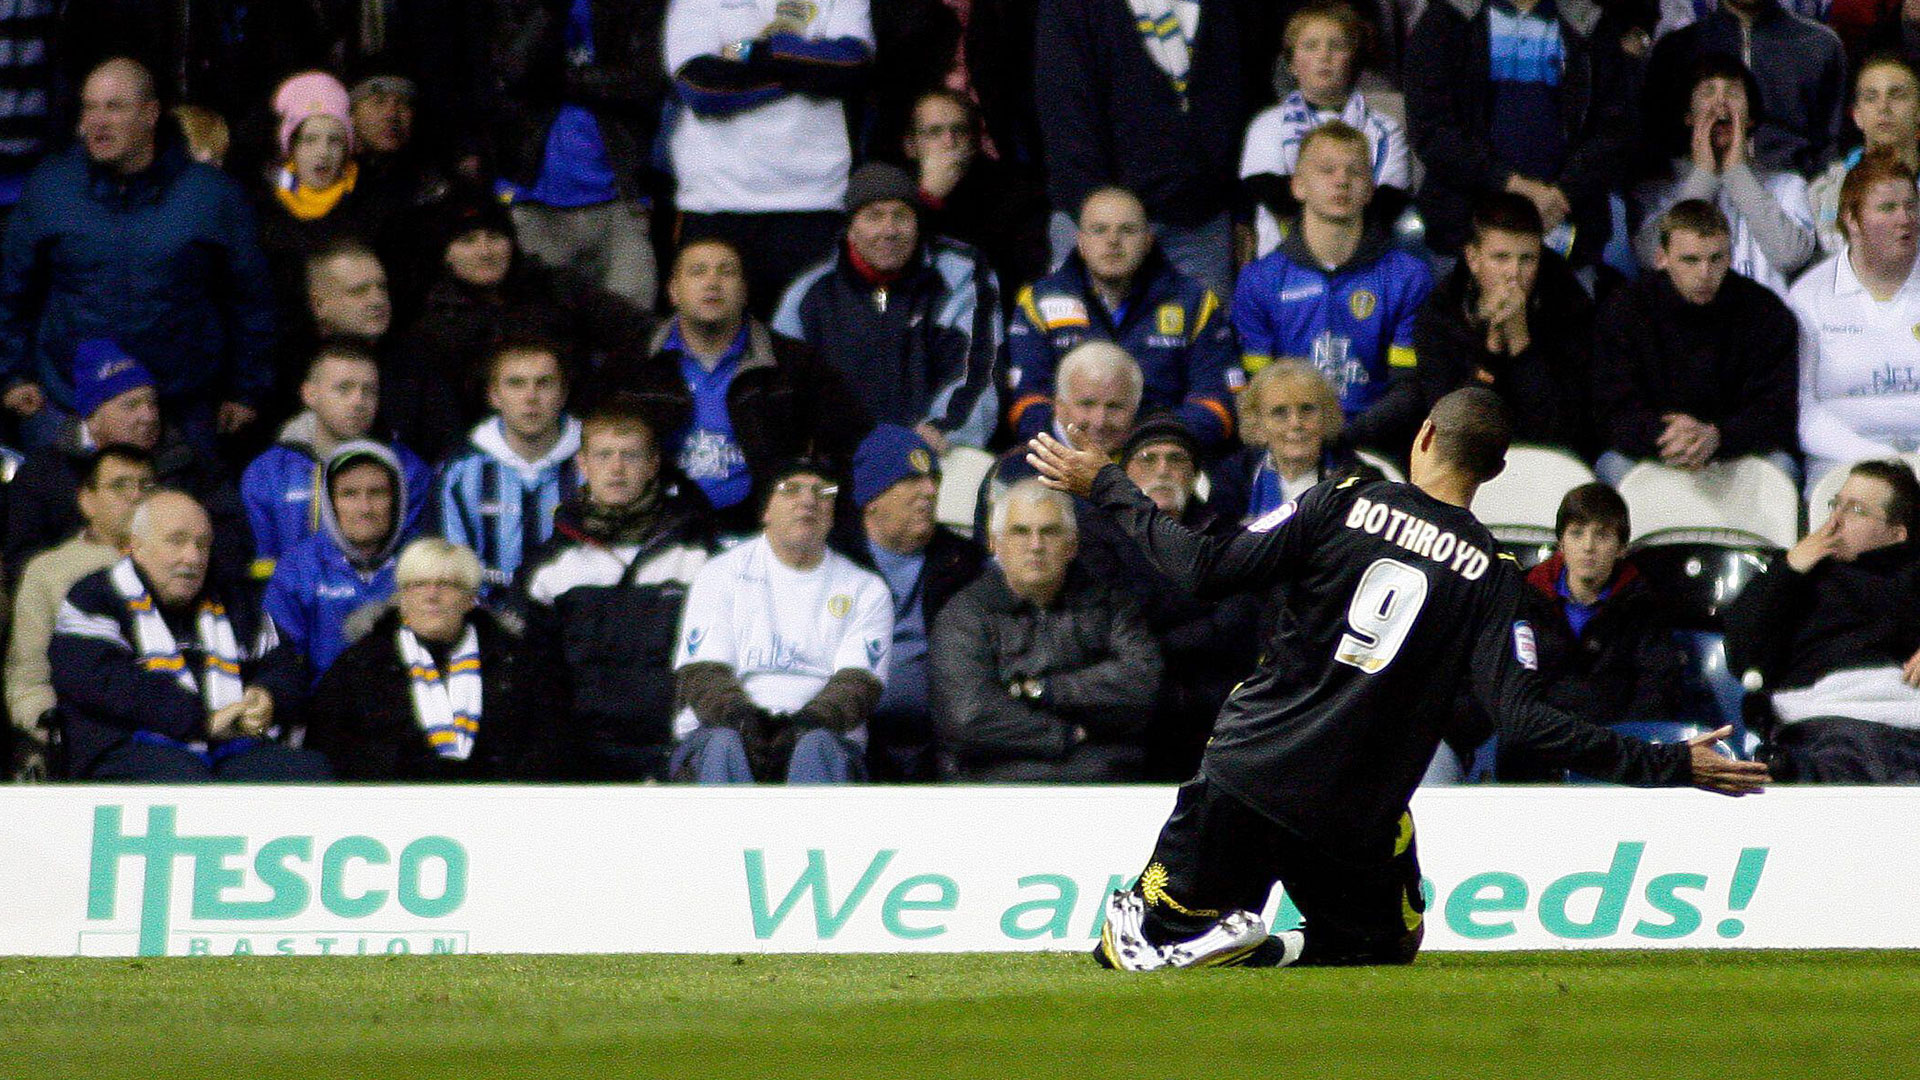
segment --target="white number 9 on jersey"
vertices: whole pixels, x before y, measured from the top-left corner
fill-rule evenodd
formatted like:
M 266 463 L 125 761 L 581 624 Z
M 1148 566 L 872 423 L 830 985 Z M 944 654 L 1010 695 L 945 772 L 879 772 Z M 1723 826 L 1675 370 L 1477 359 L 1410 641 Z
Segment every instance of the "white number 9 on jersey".
M 1387 666 L 1397 655 L 1426 599 L 1429 586 L 1428 579 L 1420 570 L 1396 560 L 1383 558 L 1370 565 L 1361 577 L 1350 604 L 1348 613 L 1349 633 L 1342 635 L 1335 658 L 1338 662 L 1355 667 L 1368 674 L 1375 674 Z

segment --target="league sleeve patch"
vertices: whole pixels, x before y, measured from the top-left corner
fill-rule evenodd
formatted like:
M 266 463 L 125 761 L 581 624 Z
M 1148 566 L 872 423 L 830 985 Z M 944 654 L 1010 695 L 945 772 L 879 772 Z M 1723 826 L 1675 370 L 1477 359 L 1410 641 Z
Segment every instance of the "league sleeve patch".
M 1516 659 L 1522 666 L 1531 671 L 1538 671 L 1538 657 L 1536 640 L 1530 623 L 1524 620 L 1518 620 L 1513 625 L 1514 644 Z
M 1292 517 L 1298 508 L 1298 500 L 1291 500 L 1257 519 L 1247 526 L 1248 531 L 1254 533 L 1266 533 L 1276 528 Z

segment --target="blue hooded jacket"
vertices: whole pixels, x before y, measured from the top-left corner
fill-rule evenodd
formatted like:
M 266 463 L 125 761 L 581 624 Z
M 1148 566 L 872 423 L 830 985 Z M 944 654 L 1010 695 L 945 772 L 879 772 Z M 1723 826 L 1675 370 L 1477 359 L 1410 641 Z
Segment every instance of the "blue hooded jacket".
M 356 563 L 348 557 L 330 497 L 320 499 L 320 530 L 282 555 L 266 588 L 263 605 L 282 635 L 307 658 L 314 683 L 351 642 L 347 627 L 349 619 L 364 608 L 385 606 L 395 593 L 397 552 L 412 537 L 413 527 L 403 519 L 374 558 Z M 325 488 L 330 493 L 332 478 L 346 459 L 372 457 L 383 463 L 395 475 L 399 506 L 406 506 L 411 486 L 391 448 L 369 440 L 343 444 L 327 461 Z
M 301 413 L 284 426 L 276 443 L 248 465 L 241 476 L 241 495 L 254 541 L 255 559 L 251 575 L 260 580 L 272 576 L 277 561 L 319 530 L 322 511 L 313 496 L 321 480 L 322 464 L 315 456 L 313 434 L 316 422 L 311 411 Z M 412 451 L 397 443 L 388 445 L 400 466 L 406 498 L 401 530 L 410 534 L 419 527 L 425 506 L 433 490 L 433 471 Z

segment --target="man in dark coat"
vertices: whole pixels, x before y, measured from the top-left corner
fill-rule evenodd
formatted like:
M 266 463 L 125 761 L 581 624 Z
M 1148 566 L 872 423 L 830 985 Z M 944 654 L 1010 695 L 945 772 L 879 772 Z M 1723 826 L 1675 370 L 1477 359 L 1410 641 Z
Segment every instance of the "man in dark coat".
M 664 780 L 674 739 L 673 651 L 687 589 L 713 547 L 711 524 L 700 492 L 663 459 L 656 434 L 660 422 L 633 398 L 616 395 L 584 417 L 578 463 L 583 489 L 558 508 L 552 536 L 522 563 L 515 582 L 514 605 L 525 617 L 546 677 L 565 689 L 553 739 L 566 776 L 588 780 Z
M 963 779 L 992 782 L 1025 781 L 1070 783 L 1138 781 L 1143 768 L 1142 736 L 1151 719 L 1162 670 L 1160 651 L 1132 597 L 1073 561 L 1078 537 L 1072 500 L 1030 478 L 1012 486 L 993 508 L 993 564 L 948 604 L 933 628 L 932 709 L 944 752 L 952 755 Z
M 1824 522 L 1748 584 L 1726 612 L 1728 664 L 1735 673 L 1758 672 L 1769 692 L 1776 723 L 1769 735 L 1771 765 L 1783 779 L 1807 782 L 1912 784 L 1920 781 L 1920 735 L 1913 722 L 1920 696 L 1920 549 L 1914 541 L 1920 524 L 1920 481 L 1903 461 L 1865 461 L 1852 467 Z
M 1522 195 L 1503 193 L 1488 196 L 1476 210 L 1461 264 L 1429 294 L 1417 316 L 1414 329 L 1417 380 L 1425 410 L 1454 389 L 1475 384 L 1491 387 L 1511 411 L 1516 441 L 1558 446 L 1590 459 L 1594 452 L 1588 406 L 1594 310 L 1591 300 L 1565 260 L 1542 247 L 1543 227 L 1536 207 Z
M 237 488 L 220 462 L 164 424 L 151 375 L 112 341 L 99 339 L 82 342 L 76 360 L 74 402 L 84 415 L 69 419 L 60 429 L 55 443 L 30 454 L 7 487 L 5 561 L 9 574 L 17 577 L 33 554 L 63 542 L 83 525 L 75 498 L 99 448 L 121 443 L 153 455 L 157 485 L 185 492 L 195 497 L 213 521 L 213 578 L 222 582 L 239 581 L 245 574 L 252 555 L 251 535 Z
M 81 136 L 74 148 L 45 160 L 31 176 L 0 247 L 0 403 L 23 420 L 23 440 L 30 448 L 54 441 L 62 418 L 73 409 L 71 364 L 78 341 L 113 336 L 153 372 L 163 406 L 198 444 L 211 450 L 216 430 L 228 434 L 254 421 L 271 388 L 275 297 L 247 198 L 237 183 L 212 167 L 191 161 L 178 135 L 158 133 L 160 107 L 147 69 L 121 57 L 96 67 L 83 90 Z
M 259 608 L 210 581 L 208 571 L 213 529 L 207 515 L 190 496 L 165 490 L 148 497 L 134 513 L 129 557 L 76 583 L 57 616 L 48 656 L 73 777 L 158 782 L 225 780 L 320 780 L 330 775 L 324 761 L 312 752 L 292 749 L 277 741 L 297 712 L 305 691 L 304 663 Z

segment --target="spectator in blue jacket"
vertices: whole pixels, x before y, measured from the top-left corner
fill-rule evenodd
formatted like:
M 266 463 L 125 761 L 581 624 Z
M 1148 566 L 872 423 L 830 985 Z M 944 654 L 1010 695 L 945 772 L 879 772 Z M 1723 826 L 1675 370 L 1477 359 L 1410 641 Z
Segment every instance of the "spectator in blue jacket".
M 1251 374 L 1280 356 L 1307 357 L 1337 390 L 1350 442 L 1402 454 L 1420 414 L 1413 333 L 1415 317 L 1432 286 L 1431 271 L 1421 258 L 1391 247 L 1385 231 L 1368 227 L 1367 210 L 1374 188 L 1367 136 L 1343 122 L 1331 121 L 1304 136 L 1291 186 L 1303 209 L 1284 243 L 1272 253 L 1247 266 L 1235 294 L 1233 321 L 1240 337 L 1244 366 Z
M 22 419 L 22 440 L 29 449 L 51 443 L 73 405 L 70 364 L 77 341 L 110 336 L 145 363 L 158 385 L 162 406 L 194 443 L 211 450 L 215 432 L 233 432 L 253 421 L 270 388 L 274 316 L 272 287 L 247 197 L 237 183 L 212 167 L 191 161 L 179 136 L 158 134 L 160 107 L 149 71 L 129 59 L 115 58 L 96 67 L 83 86 L 79 138 L 73 148 L 43 162 L 31 176 L 0 247 L 0 404 Z
M 275 445 L 256 458 L 242 474 L 241 491 L 254 541 L 253 577 L 264 579 L 273 575 L 274 561 L 319 531 L 325 509 L 314 497 L 323 464 L 343 445 L 370 437 L 380 398 L 380 369 L 375 356 L 355 345 L 331 341 L 315 352 L 299 394 L 305 410 L 284 426 Z M 403 474 L 407 496 L 402 524 L 409 531 L 416 525 L 433 488 L 432 470 L 411 451 L 395 442 L 388 445 Z
M 411 492 L 400 461 L 391 449 L 373 441 L 354 441 L 338 447 L 325 463 L 318 531 L 287 551 L 276 567 L 266 589 L 263 605 L 283 635 L 306 657 L 310 676 L 315 682 L 354 638 L 347 625 L 357 612 L 383 605 L 394 594 L 396 554 L 411 532 L 400 511 Z
M 507 587 L 525 557 L 551 536 L 556 509 L 578 489 L 576 457 L 581 445 L 580 423 L 564 411 L 569 383 L 556 347 L 536 341 L 509 342 L 494 352 L 486 364 L 487 399 L 494 412 L 472 430 L 467 451 L 444 465 L 439 486 L 440 525 L 445 538 L 474 550 L 483 565 L 482 598 Z
M 979 252 L 966 244 L 921 234 L 917 185 L 902 169 L 886 163 L 870 163 L 858 169 L 848 183 L 846 206 L 850 219 L 844 240 L 833 255 L 797 277 L 782 299 L 772 325 L 776 333 L 805 341 L 841 372 L 876 421 L 912 427 L 942 455 L 954 444 L 982 448 L 996 427 L 998 396 L 993 375 L 1003 331 L 997 280 Z
M 1016 396 L 1007 417 L 1023 439 L 1052 427 L 1055 371 L 1062 356 L 1087 339 L 1110 340 L 1124 348 L 1140 365 L 1144 380 L 1143 411 L 1174 410 L 1204 451 L 1218 448 L 1233 432 L 1228 373 L 1237 369 L 1233 330 L 1214 292 L 1174 268 L 1155 244 L 1144 205 L 1126 189 L 1108 187 L 1095 190 L 1080 208 L 1077 249 L 1062 268 L 1019 291 L 1008 337 L 1010 380 Z

